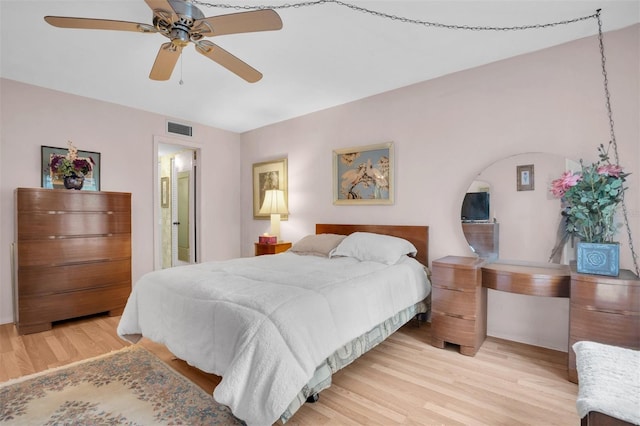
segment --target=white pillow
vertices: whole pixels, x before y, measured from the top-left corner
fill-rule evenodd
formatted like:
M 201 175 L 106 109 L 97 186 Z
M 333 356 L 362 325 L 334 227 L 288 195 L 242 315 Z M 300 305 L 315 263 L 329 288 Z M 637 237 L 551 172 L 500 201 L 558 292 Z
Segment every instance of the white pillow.
M 307 235 L 292 246 L 289 251 L 302 255 L 312 255 L 325 257 L 329 257 L 330 252 L 335 249 L 342 240 L 346 238 L 346 235 L 330 234 L 319 234 L 315 235 Z
M 330 253 L 329 257 L 340 256 L 346 256 L 355 258 L 361 261 L 373 261 L 390 265 L 397 263 L 403 255 L 408 255 L 415 256 L 417 250 L 413 244 L 406 240 L 401 238 L 379 234 L 363 232 L 356 232 L 351 234 L 347 237 Z

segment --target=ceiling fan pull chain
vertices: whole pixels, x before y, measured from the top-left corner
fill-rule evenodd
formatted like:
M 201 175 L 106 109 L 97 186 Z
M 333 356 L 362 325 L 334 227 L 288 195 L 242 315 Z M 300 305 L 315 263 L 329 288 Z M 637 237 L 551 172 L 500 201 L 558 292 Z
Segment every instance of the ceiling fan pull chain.
M 609 121 L 610 137 L 611 143 L 614 149 L 615 164 L 620 165 L 617 144 L 614 129 L 614 122 L 610 99 L 610 94 L 608 86 L 608 80 L 606 66 L 606 57 L 604 51 L 602 24 L 600 16 L 601 9 L 598 9 L 596 15 L 598 26 L 598 35 L 604 89 L 605 97 L 605 102 Z M 625 193 L 623 190 L 621 203 L 624 223 L 628 236 L 628 240 L 636 275 L 640 276 L 640 269 L 638 263 L 637 255 L 634 248 L 630 224 L 628 218 L 628 213 L 625 200 Z
M 183 83 L 183 57 L 181 52 L 180 59 L 180 76 L 179 85 L 183 85 L 184 81 Z

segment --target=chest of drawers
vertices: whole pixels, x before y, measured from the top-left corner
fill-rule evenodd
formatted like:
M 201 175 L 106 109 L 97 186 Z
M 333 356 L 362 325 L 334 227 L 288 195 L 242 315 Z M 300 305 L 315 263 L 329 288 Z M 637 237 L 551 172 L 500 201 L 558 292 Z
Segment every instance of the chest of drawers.
M 461 354 L 474 356 L 486 337 L 486 320 L 487 290 L 482 287 L 481 270 L 484 260 L 479 258 L 452 256 L 448 256 L 432 262 L 432 346 L 443 348 L 447 342 L 459 345 Z
M 571 346 L 578 341 L 584 340 L 636 349 L 640 349 L 640 281 L 637 276 L 628 270 L 621 270 L 618 277 L 578 274 L 573 268 L 571 276 L 570 318 L 568 361 L 568 376 L 571 381 L 577 383 L 577 375 L 575 354 Z
M 131 289 L 131 193 L 77 191 L 73 190 L 29 188 L 19 188 L 15 191 L 16 213 L 16 235 L 15 266 L 16 275 L 15 302 L 16 322 L 19 334 L 31 333 L 51 329 L 52 322 L 96 313 L 107 312 L 111 315 L 121 314 Z

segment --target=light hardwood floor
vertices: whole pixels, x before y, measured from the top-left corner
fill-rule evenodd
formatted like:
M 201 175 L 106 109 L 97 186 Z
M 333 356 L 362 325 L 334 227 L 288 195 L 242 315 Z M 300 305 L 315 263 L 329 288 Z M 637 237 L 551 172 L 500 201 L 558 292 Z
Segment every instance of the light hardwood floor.
M 393 425 L 513 425 L 520 424 L 543 425 L 577 425 L 579 421 L 575 406 L 578 386 L 566 380 L 567 353 L 565 353 L 489 337 L 474 358 L 460 355 L 454 345 L 440 350 L 429 345 L 430 331 L 429 323 L 417 327 L 413 321 L 377 347 L 334 376 L 333 385 L 321 393 L 318 403 L 304 405 L 286 425 L 350 424 Z M 119 317 L 100 316 L 57 324 L 49 331 L 19 337 L 12 324 L 0 325 L 0 382 L 13 378 L 103 354 L 128 345 L 115 335 Z M 170 365 L 211 393 L 219 381 L 218 377 L 202 372 L 173 357 L 163 346 L 144 339 L 140 342 Z

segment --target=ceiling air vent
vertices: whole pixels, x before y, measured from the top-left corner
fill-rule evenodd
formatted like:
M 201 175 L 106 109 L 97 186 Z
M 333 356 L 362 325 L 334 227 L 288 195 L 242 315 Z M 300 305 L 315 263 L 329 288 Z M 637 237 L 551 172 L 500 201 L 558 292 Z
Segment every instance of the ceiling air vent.
M 191 126 L 188 126 L 183 124 L 167 121 L 167 133 L 177 134 L 179 135 L 191 137 L 193 136 L 193 130 Z

